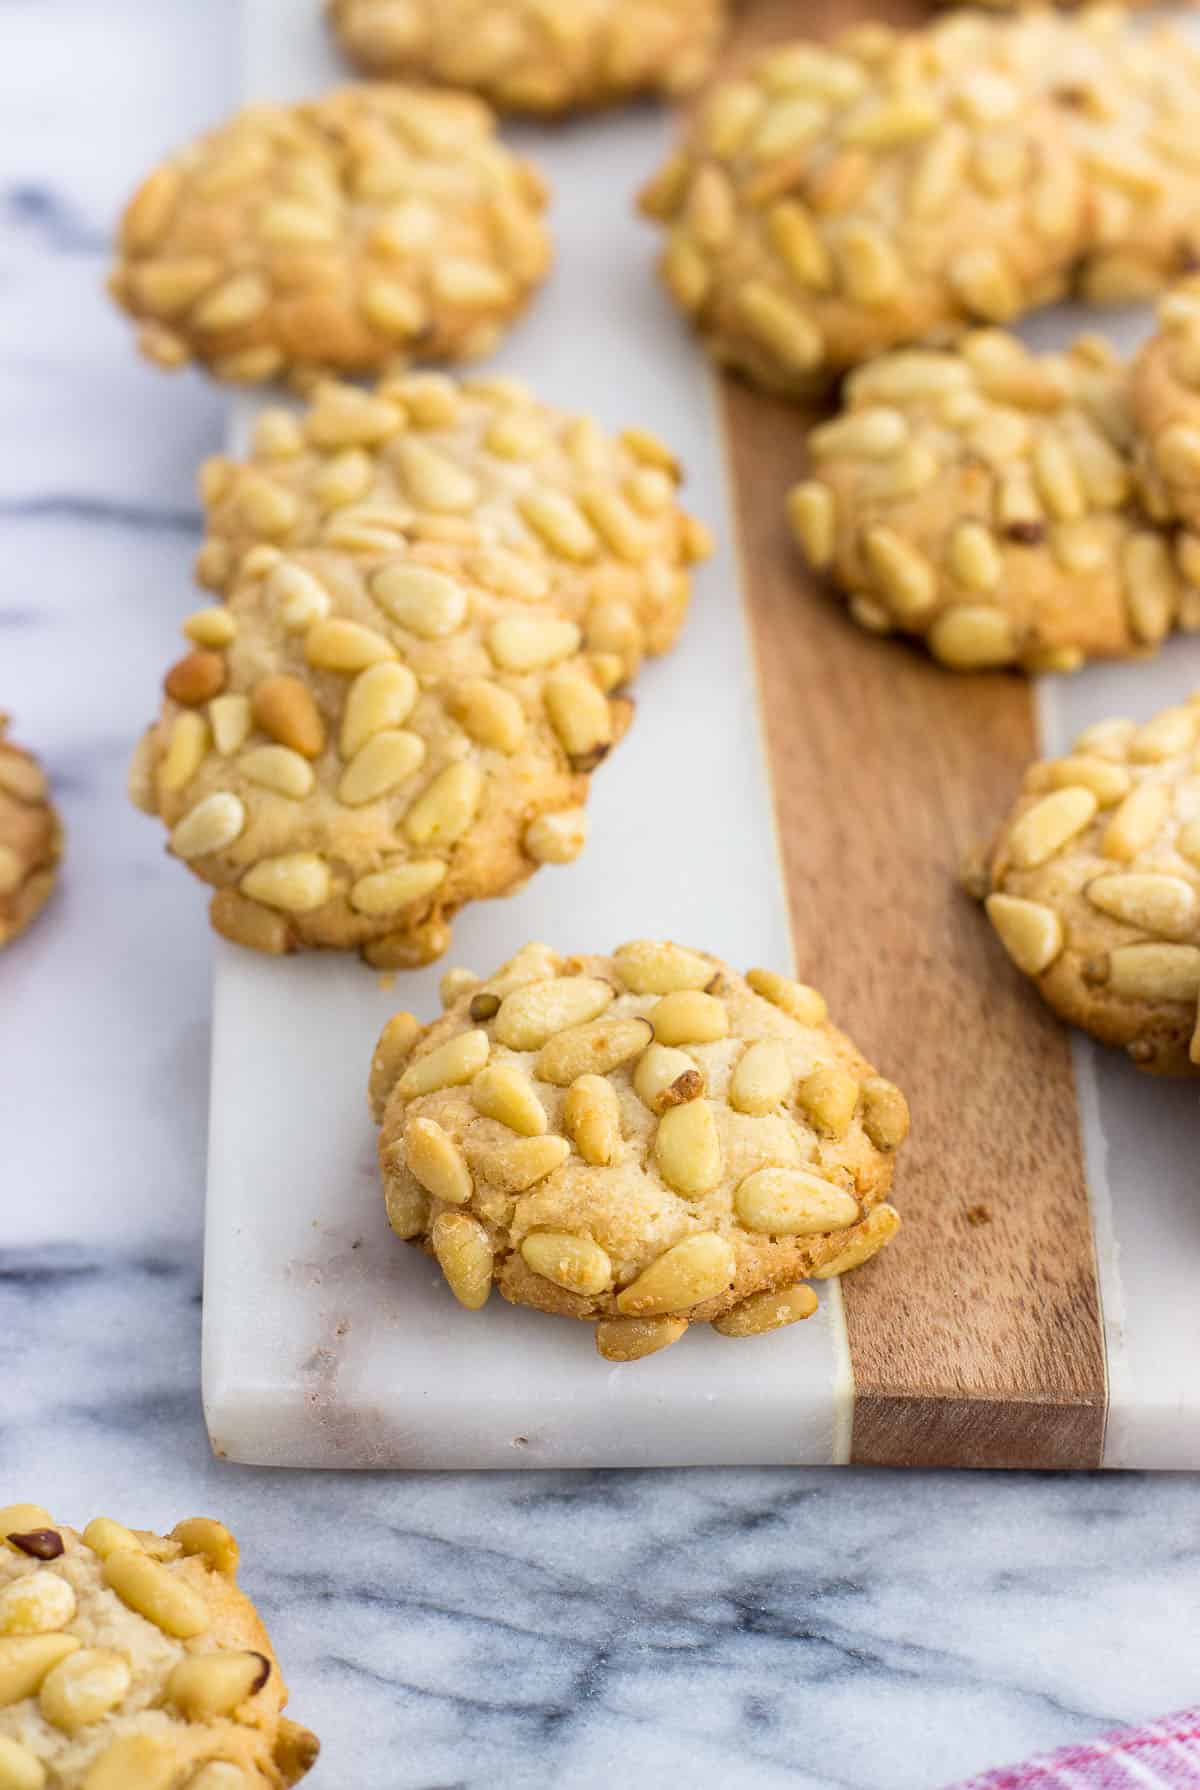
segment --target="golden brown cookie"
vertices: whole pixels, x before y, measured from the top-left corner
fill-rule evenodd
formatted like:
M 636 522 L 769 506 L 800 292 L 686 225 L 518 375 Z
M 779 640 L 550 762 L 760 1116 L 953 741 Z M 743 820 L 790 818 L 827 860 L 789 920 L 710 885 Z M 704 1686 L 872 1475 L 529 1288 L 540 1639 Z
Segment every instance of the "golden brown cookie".
M 697 113 L 683 144 L 641 196 L 643 209 L 669 229 L 661 266 L 665 282 L 717 358 L 768 388 L 801 395 L 818 390 L 841 371 L 904 342 L 957 332 L 974 321 L 1001 322 L 1063 293 L 1086 242 L 1089 190 L 1061 105 L 1039 91 L 1023 62 L 1043 53 L 1047 19 L 998 20 L 962 12 L 908 34 L 877 24 L 856 27 L 827 48 L 801 42 L 770 50 L 746 71 L 717 87 Z
M 888 1203 L 893 1155 L 908 1133 L 907 1103 L 830 1022 L 817 991 L 769 971 L 753 970 L 743 977 L 710 956 L 672 944 L 639 939 L 604 957 L 565 957 L 535 943 L 483 982 L 459 972 L 446 980 L 447 1012 L 428 1028 L 400 1013 L 384 1029 L 372 1063 L 370 1101 L 383 1126 L 378 1146 L 391 1228 L 435 1255 L 455 1296 L 472 1311 L 485 1304 L 494 1281 L 509 1301 L 596 1324 L 597 1348 L 611 1361 L 629 1361 L 675 1342 L 691 1322 L 710 1322 L 725 1336 L 755 1335 L 812 1315 L 818 1301 L 804 1282 L 842 1274 L 883 1247 L 900 1222 Z
M 156 364 L 171 369 L 195 359 L 220 378 L 254 383 L 287 374 L 303 381 L 324 370 L 358 374 L 419 361 L 458 360 L 488 352 L 547 272 L 551 253 L 542 217 L 547 195 L 539 172 L 496 140 L 491 110 L 474 96 L 379 84 L 351 87 L 294 107 L 255 105 L 164 164 L 146 180 L 124 213 L 111 292 L 140 326 L 139 345 Z
M 608 438 L 590 418 L 543 406 L 519 381 L 495 378 L 457 383 L 442 375 L 409 375 L 382 381 L 371 394 L 329 381 L 300 415 L 275 409 L 260 416 L 246 463 L 219 457 L 206 463 L 201 480 L 208 535 L 196 568 L 202 584 L 223 593 L 246 562 L 261 568 L 271 554 L 304 552 L 312 570 L 349 561 L 365 568 L 415 542 L 440 553 L 443 566 L 535 608 L 550 594 L 562 613 L 582 626 L 589 650 L 619 660 L 622 676 L 634 673 L 643 653 L 661 653 L 671 646 L 684 619 L 690 594 L 689 566 L 710 552 L 708 532 L 678 507 L 679 466 L 665 444 L 639 428 Z
M 903 350 L 858 370 L 847 381 L 842 412 L 808 436 L 814 475 L 789 493 L 789 514 L 794 534 L 810 565 L 833 580 L 859 624 L 875 632 L 896 631 L 921 638 L 941 663 L 961 671 L 1014 664 L 1027 671 L 1073 670 L 1088 657 L 1130 656 L 1151 650 L 1176 625 L 1200 627 L 1200 602 L 1178 569 L 1169 536 L 1154 525 L 1138 503 L 1127 371 L 1099 338 L 1082 338 L 1068 353 L 1037 356 L 1004 331 L 970 333 L 954 351 Z
M 643 93 L 677 95 L 695 87 L 709 70 L 725 21 L 725 0 L 328 0 L 331 23 L 345 54 L 368 75 L 430 79 L 481 93 L 501 110 L 549 115 L 606 105 Z
M 10 942 L 38 913 L 53 892 L 62 843 L 62 830 L 57 812 L 51 802 L 46 777 L 31 754 L 7 740 L 8 717 L 0 712 L 0 950 Z
M 257 1610 L 237 1585 L 238 1547 L 225 1525 L 206 1517 L 183 1521 L 166 1538 L 98 1517 L 79 1534 L 34 1504 L 0 1508 L 0 1782 L 6 1790 L 281 1790 L 304 1777 L 320 1750 L 314 1735 L 282 1715 L 288 1692 Z
M 1133 360 L 1131 394 L 1134 422 L 1139 432 L 1143 478 L 1153 506 L 1165 521 L 1179 519 L 1192 530 L 1200 530 L 1200 279 L 1190 279 L 1171 291 L 1159 304 L 1156 331 Z M 1200 553 L 1191 538 L 1183 540 L 1180 547 L 1200 569 Z
M 1200 699 L 1200 693 L 1140 726 L 1122 718 L 1087 728 L 1066 758 L 1036 763 L 1028 770 L 1018 802 L 999 830 L 980 875 L 969 874 L 970 891 L 985 900 L 987 914 L 1015 965 L 1032 978 L 1056 1013 L 1108 1044 L 1123 1046 L 1138 1067 L 1164 1074 L 1200 1073 L 1197 997 L 1200 992 Z
M 130 780 L 134 803 L 166 822 L 171 850 L 218 890 L 210 907 L 215 929 L 237 942 L 274 954 L 305 948 L 359 949 L 371 964 L 393 968 L 427 962 L 447 949 L 450 919 L 465 901 L 511 893 L 541 864 L 567 862 L 584 846 L 588 774 L 624 732 L 633 705 L 611 691 L 622 675 L 619 660 L 585 651 L 581 628 L 546 593 L 525 598 L 447 566 L 436 543 L 367 556 L 322 551 L 271 556 L 232 587 L 226 604 L 196 613 L 184 627 L 194 646 L 167 674 L 162 715 L 139 746 Z

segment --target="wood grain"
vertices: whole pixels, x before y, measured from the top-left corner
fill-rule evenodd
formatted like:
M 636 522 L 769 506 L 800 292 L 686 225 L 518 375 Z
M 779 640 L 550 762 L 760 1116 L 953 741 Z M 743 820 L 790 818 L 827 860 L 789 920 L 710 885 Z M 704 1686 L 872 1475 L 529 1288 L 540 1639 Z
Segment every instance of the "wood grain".
M 869 636 L 851 624 L 833 598 L 807 578 L 784 525 L 784 493 L 804 469 L 804 442 L 811 415 L 729 380 L 722 384 L 722 410 L 734 486 L 742 572 L 757 662 L 799 972 L 827 992 L 834 1017 L 910 1098 L 914 1131 L 900 1158 L 896 1198 L 906 1220 L 897 1242 L 843 1285 L 856 1390 L 852 1459 L 875 1464 L 1093 1468 L 1102 1462 L 1107 1380 L 1097 1280 L 1067 1034 L 1010 966 L 975 905 L 960 892 L 956 874 L 963 855 L 989 834 L 1010 801 L 1022 770 L 1037 751 L 1030 685 L 1013 675 L 958 677 L 938 669 L 917 649 Z M 797 32 L 797 8 L 786 0 L 757 0 L 741 18 L 732 56 Z M 827 35 L 863 12 L 831 0 L 803 9 L 805 35 Z

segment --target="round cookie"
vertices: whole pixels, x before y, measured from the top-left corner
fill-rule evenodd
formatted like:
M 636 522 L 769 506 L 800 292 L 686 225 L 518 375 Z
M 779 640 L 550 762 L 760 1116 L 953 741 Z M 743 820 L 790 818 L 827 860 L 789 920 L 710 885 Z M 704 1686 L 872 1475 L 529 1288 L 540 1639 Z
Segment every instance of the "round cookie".
M 1067 758 L 1036 763 L 1027 772 L 1017 804 L 998 832 L 979 876 L 968 874 L 969 891 L 984 901 L 988 916 L 1015 965 L 1032 978 L 1057 1014 L 1107 1043 L 1123 1047 L 1140 1068 L 1171 1075 L 1200 1073 L 1197 999 L 1200 989 L 1200 698 L 1199 694 L 1139 726 L 1126 718 L 1103 722 L 1084 731 Z
M 196 568 L 202 584 L 224 593 L 253 548 L 261 566 L 264 550 L 313 553 L 315 569 L 333 556 L 367 565 L 414 542 L 439 547 L 447 565 L 504 593 L 537 604 L 549 590 L 562 613 L 583 626 L 589 649 L 619 658 L 625 676 L 635 672 L 643 652 L 661 653 L 673 644 L 686 613 L 690 591 L 689 566 L 712 550 L 707 531 L 678 507 L 679 466 L 668 448 L 647 432 L 633 428 L 611 439 L 589 418 L 553 410 L 514 379 L 481 379 L 458 383 L 443 375 L 410 375 L 384 380 L 370 393 L 328 381 L 300 415 L 275 409 L 260 416 L 246 462 L 219 458 L 208 461 L 200 478 L 208 531 Z
M 47 901 L 53 889 L 62 847 L 62 831 L 59 817 L 50 800 L 46 777 L 31 754 L 7 740 L 8 717 L 0 712 L 0 950 L 28 925 Z
M 832 578 L 859 624 L 875 632 L 897 631 L 921 638 L 940 662 L 959 671 L 1013 665 L 1028 671 L 1073 670 L 1088 657 L 1131 656 L 1154 648 L 1174 625 L 1200 627 L 1200 603 L 1178 570 L 1169 537 L 1155 528 L 1138 503 L 1127 373 L 1105 342 L 1086 337 L 1065 354 L 1036 356 L 1003 331 L 970 333 L 955 351 L 903 350 L 856 371 L 847 382 L 843 412 L 808 436 L 814 475 L 789 493 L 791 529 L 811 566 Z
M 905 342 L 954 333 L 974 321 L 1001 322 L 1062 294 L 1085 243 L 1087 196 L 1085 176 L 1059 108 L 1015 62 L 1015 42 L 1043 24 L 962 13 L 908 34 L 877 24 L 858 26 L 827 48 L 804 42 L 778 47 L 714 90 L 698 111 L 683 144 L 642 194 L 642 209 L 669 228 L 661 275 L 716 357 L 769 389 L 802 396 L 819 390 L 841 371 Z
M 606 957 L 565 957 L 533 944 L 484 982 L 459 971 L 446 979 L 447 1013 L 427 1028 L 401 1013 L 384 1029 L 372 1064 L 370 1096 L 382 1127 L 378 1149 L 392 1230 L 435 1255 L 455 1296 L 470 1310 L 484 1305 L 494 1282 L 511 1302 L 595 1323 L 598 1351 L 612 1361 L 632 1360 L 675 1342 L 691 1322 L 710 1322 L 724 1336 L 750 1336 L 810 1316 L 818 1302 L 803 1281 L 838 1276 L 876 1252 L 894 1234 L 900 1219 L 888 1203 L 893 1155 L 908 1133 L 907 1103 L 828 1021 L 825 1001 L 812 988 L 759 969 L 742 977 L 709 955 L 641 939 Z
M 441 955 L 449 941 L 449 920 L 465 901 L 511 893 L 542 863 L 566 863 L 583 848 L 588 773 L 620 738 L 632 711 L 629 699 L 609 694 L 622 669 L 613 655 L 585 653 L 580 628 L 545 594 L 522 600 L 449 568 L 436 542 L 366 558 L 327 552 L 272 553 L 244 572 L 223 605 L 198 612 L 184 626 L 194 648 L 167 673 L 163 711 L 137 751 L 131 776 L 131 797 L 170 828 L 170 849 L 217 890 L 209 911 L 216 930 L 235 941 L 273 954 L 308 948 L 356 949 L 379 967 L 410 967 Z
M 419 361 L 463 359 L 488 352 L 548 271 L 551 250 L 542 217 L 547 194 L 539 172 L 496 140 L 491 110 L 473 96 L 382 84 L 351 87 L 297 106 L 251 106 L 153 172 L 125 211 L 110 291 L 140 326 L 139 345 L 150 359 L 169 370 L 196 359 L 218 378 L 253 383 L 287 374 L 302 381 L 322 371 L 362 373 Z
M 1141 466 L 1148 495 L 1155 511 L 1165 521 L 1180 520 L 1193 530 L 1200 530 L 1200 278 L 1183 281 L 1159 303 L 1156 331 L 1135 357 L 1131 378 L 1131 396 L 1134 419 L 1140 436 Z M 1190 542 L 1180 547 L 1200 566 L 1200 551 Z
M 182 1522 L 165 1538 L 98 1517 L 79 1534 L 38 1506 L 25 1504 L 0 1508 L 0 1781 L 7 1790 L 223 1790 L 280 1790 L 303 1779 L 320 1750 L 315 1736 L 281 1714 L 288 1695 L 270 1641 L 254 1607 L 237 1585 L 238 1546 L 223 1524 L 204 1517 Z
M 696 86 L 708 71 L 725 23 L 725 0 L 563 0 L 548 6 L 544 0 L 329 0 L 329 18 L 344 52 L 362 71 L 375 76 L 410 76 L 477 91 L 502 110 L 545 116 L 611 104 L 642 93 L 676 96 Z

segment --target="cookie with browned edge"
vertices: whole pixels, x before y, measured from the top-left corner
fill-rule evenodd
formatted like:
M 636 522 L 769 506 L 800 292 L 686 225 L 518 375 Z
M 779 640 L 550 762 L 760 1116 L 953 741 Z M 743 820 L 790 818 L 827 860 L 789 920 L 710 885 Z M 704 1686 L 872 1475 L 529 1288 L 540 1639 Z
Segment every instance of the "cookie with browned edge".
M 30 752 L 7 740 L 8 717 L 0 712 L 0 949 L 6 945 L 33 920 L 53 892 L 62 846 L 62 831 L 58 813 L 52 803 L 46 776 Z

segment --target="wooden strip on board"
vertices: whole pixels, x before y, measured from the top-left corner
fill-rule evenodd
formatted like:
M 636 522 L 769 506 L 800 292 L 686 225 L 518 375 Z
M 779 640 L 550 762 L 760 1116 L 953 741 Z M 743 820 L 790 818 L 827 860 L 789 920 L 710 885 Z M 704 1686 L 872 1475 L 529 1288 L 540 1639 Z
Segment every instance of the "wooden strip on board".
M 906 1224 L 895 1243 L 843 1285 L 856 1392 L 852 1459 L 869 1464 L 1094 1468 L 1102 1459 L 1107 1388 L 1098 1289 L 1067 1034 L 1010 965 L 977 908 L 957 888 L 958 863 L 999 821 L 1037 744 L 1030 687 L 1018 676 L 958 677 L 938 669 L 918 650 L 862 633 L 805 574 L 784 525 L 784 493 L 804 469 L 804 412 L 726 380 L 721 405 L 735 492 L 742 574 L 754 639 L 799 972 L 827 992 L 834 1017 L 910 1098 L 914 1134 L 900 1156 L 896 1196 Z M 733 53 L 792 34 L 827 35 L 863 9 L 759 0 L 746 12 Z

